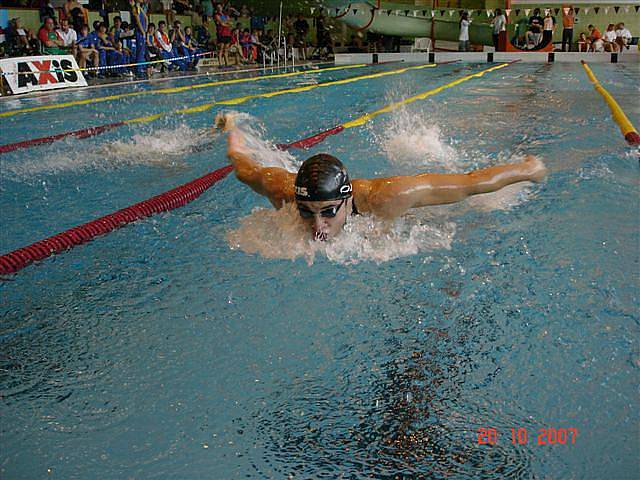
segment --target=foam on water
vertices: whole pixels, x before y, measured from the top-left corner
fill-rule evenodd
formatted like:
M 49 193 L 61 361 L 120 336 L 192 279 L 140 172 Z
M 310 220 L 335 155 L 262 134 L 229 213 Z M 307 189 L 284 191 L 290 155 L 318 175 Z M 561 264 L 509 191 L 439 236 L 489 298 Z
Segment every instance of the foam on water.
M 362 215 L 350 218 L 340 235 L 326 242 L 316 242 L 312 240 L 310 232 L 301 220 L 294 205 L 288 204 L 280 210 L 260 208 L 255 208 L 250 215 L 240 219 L 240 227 L 227 232 L 226 238 L 231 248 L 273 259 L 289 259 L 304 258 L 309 265 L 313 264 L 316 255 L 324 255 L 331 261 L 342 264 L 352 264 L 368 261 L 380 263 L 406 256 L 434 250 L 450 249 L 456 230 L 456 224 L 438 217 L 415 216 L 406 216 L 389 223 L 382 222 L 369 215 Z
M 142 134 L 136 134 L 129 138 L 96 145 L 93 149 L 80 149 L 75 146 L 77 139 L 70 139 L 69 142 L 74 142 L 74 146 L 65 151 L 59 151 L 52 155 L 42 156 L 29 155 L 16 161 L 2 161 L 2 177 L 18 181 L 27 182 L 35 177 L 81 172 L 92 169 L 111 170 L 134 165 L 146 165 L 166 167 L 182 167 L 184 155 L 208 144 L 215 138 L 210 129 L 194 129 L 184 125 L 168 129 L 160 129 Z

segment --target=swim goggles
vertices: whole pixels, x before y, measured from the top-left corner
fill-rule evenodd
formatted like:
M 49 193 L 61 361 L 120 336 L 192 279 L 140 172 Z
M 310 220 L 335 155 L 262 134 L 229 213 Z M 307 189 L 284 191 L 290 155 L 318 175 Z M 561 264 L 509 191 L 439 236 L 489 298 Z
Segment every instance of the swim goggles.
M 301 217 L 305 219 L 309 219 L 314 217 L 317 214 L 324 218 L 334 218 L 344 203 L 346 202 L 347 198 L 344 198 L 339 204 L 333 205 L 321 210 L 318 212 L 313 212 L 305 207 L 298 204 L 298 210 Z

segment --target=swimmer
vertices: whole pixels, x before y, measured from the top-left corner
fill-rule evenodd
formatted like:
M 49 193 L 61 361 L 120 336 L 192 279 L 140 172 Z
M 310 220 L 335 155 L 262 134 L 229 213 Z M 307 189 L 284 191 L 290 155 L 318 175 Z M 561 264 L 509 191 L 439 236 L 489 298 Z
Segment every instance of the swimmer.
M 424 173 L 412 176 L 399 176 L 375 179 L 355 179 L 351 181 L 344 165 L 336 158 L 327 154 L 317 154 L 304 161 L 297 174 L 278 167 L 264 167 L 252 158 L 252 153 L 246 145 L 242 133 L 236 126 L 233 113 L 218 113 L 215 121 L 217 129 L 228 132 L 228 156 L 235 170 L 237 178 L 258 193 L 268 198 L 275 208 L 280 208 L 286 203 L 295 202 L 300 216 L 308 227 L 315 240 L 325 241 L 338 235 L 350 216 L 368 212 L 383 220 L 389 220 L 399 217 L 410 209 L 433 205 L 449 204 L 461 201 L 469 196 L 496 191 L 509 184 L 526 181 L 539 182 L 547 175 L 543 162 L 529 154 L 522 163 L 496 166 L 463 174 Z

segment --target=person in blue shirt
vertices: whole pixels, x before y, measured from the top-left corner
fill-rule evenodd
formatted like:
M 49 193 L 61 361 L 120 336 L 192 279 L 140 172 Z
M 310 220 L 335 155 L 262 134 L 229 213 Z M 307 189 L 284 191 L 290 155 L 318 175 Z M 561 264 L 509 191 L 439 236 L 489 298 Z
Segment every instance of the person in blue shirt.
M 80 68 L 86 68 L 86 63 L 87 59 L 91 59 L 93 67 L 99 67 L 99 55 L 88 29 L 88 25 L 84 24 L 81 28 L 79 37 L 76 42 L 77 47 L 78 61 Z M 88 76 L 96 76 L 96 69 L 88 72 Z
M 136 73 L 139 78 L 146 78 L 146 66 L 142 64 L 145 60 L 146 54 L 146 36 L 149 22 L 144 4 L 145 0 L 131 0 L 131 14 L 135 28 L 135 38 L 136 42 L 135 61 L 138 64 L 136 68 Z

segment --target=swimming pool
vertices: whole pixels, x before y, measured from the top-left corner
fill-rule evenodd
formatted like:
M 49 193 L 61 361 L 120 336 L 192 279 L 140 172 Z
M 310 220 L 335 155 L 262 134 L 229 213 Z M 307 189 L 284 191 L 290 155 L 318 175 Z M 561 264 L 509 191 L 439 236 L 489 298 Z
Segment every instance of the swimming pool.
M 521 186 L 460 204 L 416 211 L 385 231 L 365 217 L 351 223 L 341 240 L 311 253 L 302 241 L 288 243 L 282 231 L 295 229 L 292 211 L 273 212 L 264 201 L 230 175 L 186 207 L 141 221 L 21 271 L 0 284 L 2 299 L 0 383 L 2 425 L 0 470 L 5 478 L 163 478 L 336 478 L 419 478 L 632 478 L 637 471 L 638 352 L 638 153 L 626 146 L 605 105 L 577 64 L 514 64 L 331 137 L 308 152 L 290 151 L 298 160 L 324 150 L 343 159 L 353 178 L 431 171 L 464 171 L 533 154 L 543 157 L 551 173 L 544 184 Z M 87 140 L 72 139 L 1 155 L 2 249 L 3 253 L 160 193 L 226 164 L 224 138 L 207 136 L 216 108 L 201 114 L 166 116 L 154 122 L 122 127 Z M 254 128 L 255 141 L 291 142 L 483 68 L 487 65 L 454 64 L 252 101 L 231 108 L 251 114 L 263 126 Z M 2 120 L 1 144 L 234 97 L 397 69 L 393 64 L 149 96 L 16 115 Z M 594 72 L 636 125 L 640 124 L 636 65 L 593 65 Z M 0 102 L 1 111 L 97 95 L 92 90 Z M 537 445 L 541 428 L 578 429 L 574 444 Z M 477 445 L 479 428 L 496 428 L 496 445 Z M 512 444 L 511 428 L 528 430 L 527 444 Z M 286 153 L 265 153 L 269 162 L 294 162 Z M 129 92 L 131 87 L 112 87 L 107 93 Z

